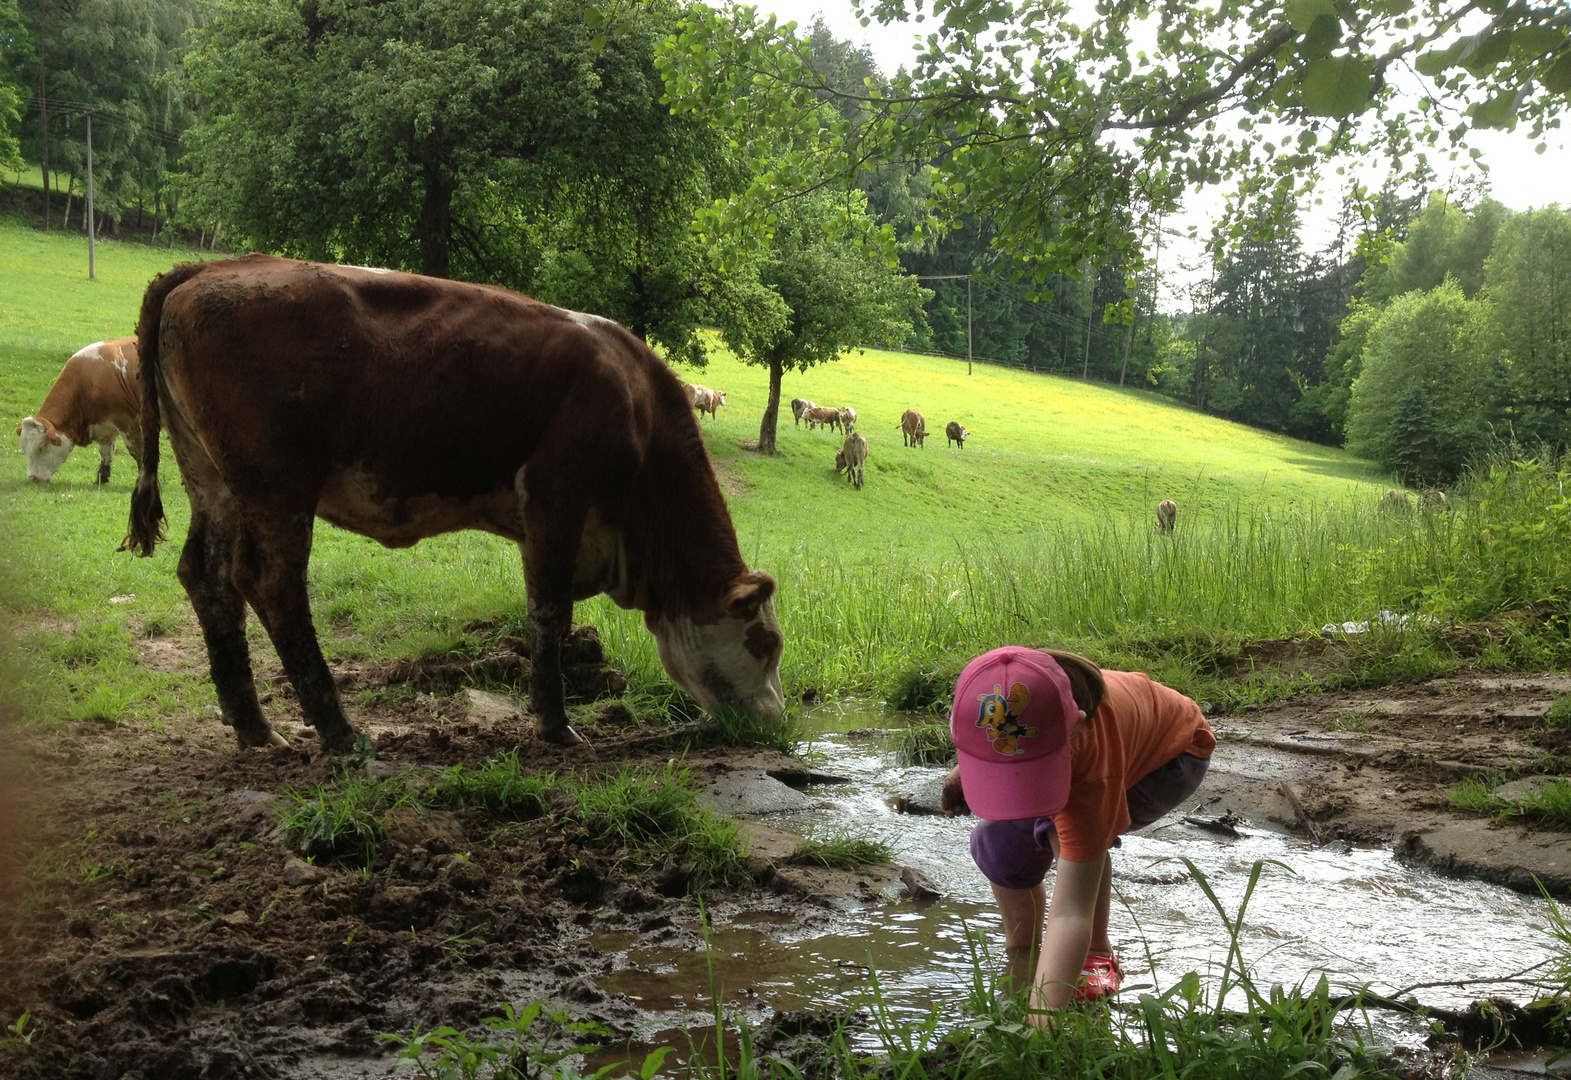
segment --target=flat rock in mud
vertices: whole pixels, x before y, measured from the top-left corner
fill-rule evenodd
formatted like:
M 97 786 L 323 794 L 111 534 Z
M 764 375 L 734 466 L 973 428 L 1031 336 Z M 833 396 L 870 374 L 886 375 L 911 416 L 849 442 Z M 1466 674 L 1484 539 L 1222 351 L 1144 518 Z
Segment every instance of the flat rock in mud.
M 523 713 L 519 705 L 510 699 L 496 694 L 467 687 L 464 693 L 470 719 L 482 724 L 493 725 L 507 722 L 519 718 Z
M 700 796 L 719 812 L 739 816 L 802 811 L 818 807 L 817 801 L 774 778 L 762 769 L 746 769 L 729 772 L 701 791 Z
M 287 886 L 296 887 L 319 884 L 329 878 L 329 871 L 324 868 L 310 864 L 298 858 L 292 857 L 287 860 L 282 873 L 282 879 Z
M 1394 848 L 1398 858 L 1444 874 L 1493 881 L 1521 891 L 1536 892 L 1535 878 L 1553 893 L 1563 895 L 1571 891 L 1571 835 L 1534 832 L 1489 820 L 1450 820 L 1435 826 L 1403 832 Z
M 929 900 L 941 898 L 942 893 L 933 880 L 921 871 L 911 867 L 904 867 L 900 873 L 900 879 L 912 897 L 919 900 Z

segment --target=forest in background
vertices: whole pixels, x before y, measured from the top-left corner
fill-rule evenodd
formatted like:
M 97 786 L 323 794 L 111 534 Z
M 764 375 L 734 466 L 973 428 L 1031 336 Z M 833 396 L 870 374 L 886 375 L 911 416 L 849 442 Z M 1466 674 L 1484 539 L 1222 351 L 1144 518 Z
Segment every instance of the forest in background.
M 1141 248 L 1109 243 L 1081 259 L 1023 273 L 1003 215 L 937 212 L 952 196 L 933 161 L 893 154 L 799 181 L 796 196 L 771 202 L 765 241 L 694 227 L 711 208 L 759 186 L 757 163 L 702 109 L 672 110 L 671 43 L 691 34 L 692 9 L 674 2 L 605 5 L 582 0 L 397 0 L 373 5 L 335 0 L 0 0 L 0 160 L 11 170 L 45 162 L 52 227 L 82 230 L 86 111 L 92 109 L 98 229 L 160 242 L 181 228 L 230 246 L 494 282 L 619 320 L 681 363 L 704 364 L 703 326 L 717 327 L 736 354 L 770 369 L 774 393 L 759 434 L 771 450 L 783 375 L 842 357 L 851 346 L 898 346 L 1153 389 L 1215 415 L 1354 450 L 1416 484 L 1446 483 L 1485 449 L 1571 441 L 1571 216 L 1556 206 L 1515 214 L 1490 199 L 1483 184 L 1443 193 L 1421 165 L 1378 192 L 1347 197 L 1331 247 L 1312 251 L 1301 240 L 1302 189 L 1260 185 L 1241 203 L 1232 233 L 1218 235 L 1180 313 L 1156 311 L 1163 217 L 1134 200 L 1097 211 L 1144 237 Z M 811 103 L 852 134 L 867 130 L 866 97 L 896 85 L 866 53 L 818 24 L 805 30 L 796 51 L 813 73 Z M 782 160 L 802 138 L 786 129 L 779 137 Z

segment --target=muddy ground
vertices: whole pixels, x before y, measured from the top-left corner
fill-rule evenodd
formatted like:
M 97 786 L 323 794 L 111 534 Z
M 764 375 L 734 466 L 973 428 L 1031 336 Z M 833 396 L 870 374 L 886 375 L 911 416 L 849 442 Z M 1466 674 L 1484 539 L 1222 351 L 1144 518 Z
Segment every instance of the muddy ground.
M 623 941 L 702 948 L 700 914 L 681 864 L 615 864 L 568 826 L 503 827 L 480 812 L 393 812 L 386 846 L 368 872 L 308 867 L 284 848 L 275 819 L 289 792 L 323 781 L 344 765 L 317 754 L 286 691 L 266 677 L 274 714 L 294 748 L 238 752 L 215 716 L 176 718 L 159 730 L 82 722 L 16 739 L 8 797 L 21 799 L 20 827 L 0 839 L 10 886 L 0 891 L 0 1024 L 31 1010 L 31 1046 L 0 1051 L 0 1076 L 70 1078 L 381 1077 L 394 1065 L 382 1034 L 441 1024 L 469 1027 L 504 1003 L 544 999 L 609 1026 L 623 1043 L 647 1020 L 635 1002 L 596 985 L 611 961 L 589 939 L 616 930 Z M 1446 793 L 1464 774 L 1560 772 L 1570 737 L 1542 723 L 1554 695 L 1571 691 L 1571 677 L 1467 674 L 1384 691 L 1314 695 L 1216 721 L 1222 743 L 1206 788 L 1207 814 L 1238 813 L 1254 823 L 1317 833 L 1319 839 L 1391 842 L 1410 859 L 1527 888 L 1534 873 L 1561 893 L 1571 892 L 1571 845 L 1563 834 L 1508 827 L 1447 811 Z M 479 761 L 517 746 L 534 767 L 557 771 L 628 764 L 659 769 L 682 751 L 614 706 L 577 720 L 592 747 L 564 751 L 534 740 L 531 723 L 506 703 L 456 688 L 465 671 L 392 673 L 429 690 L 350 711 L 375 744 L 375 759 L 354 765 L 376 776 Z M 910 902 L 895 867 L 860 873 L 813 871 L 783 863 L 793 837 L 753 828 L 752 887 L 708 897 L 710 916 L 771 910 L 782 923 L 827 917 L 844 902 Z M 721 807 L 760 808 L 770 799 L 769 775 L 799 789 L 826 780 L 778 753 L 711 749 L 688 752 L 684 762 Z M 188 640 L 149 641 L 143 661 L 183 669 L 201 660 Z M 346 668 L 345 685 L 364 685 L 372 673 Z

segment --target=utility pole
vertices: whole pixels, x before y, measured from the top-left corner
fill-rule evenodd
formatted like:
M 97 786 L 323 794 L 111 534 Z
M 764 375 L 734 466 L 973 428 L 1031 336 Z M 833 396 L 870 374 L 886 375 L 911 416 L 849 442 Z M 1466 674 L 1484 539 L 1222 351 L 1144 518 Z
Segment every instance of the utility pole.
M 967 353 L 968 375 L 972 375 L 972 363 L 973 359 L 972 350 L 973 345 L 972 328 L 972 276 L 968 275 L 950 274 L 952 275 L 917 275 L 917 280 L 958 280 L 963 279 L 967 281 Z
M 40 32 L 39 45 L 39 66 L 38 92 L 40 116 L 40 131 L 44 201 L 44 231 L 48 233 L 50 226 L 50 208 L 51 190 L 49 164 L 47 93 L 45 49 L 44 37 Z
M 95 280 L 95 230 L 94 195 L 92 161 L 92 133 L 91 120 L 94 111 L 90 110 L 84 114 L 86 121 L 86 157 L 85 161 L 86 181 L 86 210 L 88 222 L 88 230 L 89 281 Z

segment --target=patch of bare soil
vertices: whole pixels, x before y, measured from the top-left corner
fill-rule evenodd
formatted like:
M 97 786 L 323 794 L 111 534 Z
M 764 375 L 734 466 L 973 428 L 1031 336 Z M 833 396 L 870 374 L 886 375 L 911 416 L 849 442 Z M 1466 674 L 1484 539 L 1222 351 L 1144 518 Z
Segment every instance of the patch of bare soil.
M 688 895 L 689 868 L 677 863 L 635 866 L 616 861 L 572 827 L 544 821 L 506 828 L 479 812 L 393 811 L 381 853 L 367 872 L 311 867 L 284 848 L 276 819 L 290 792 L 326 780 L 342 765 L 315 752 L 288 700 L 274 705 L 294 719 L 279 724 L 295 748 L 240 751 L 215 717 L 174 721 L 161 733 L 88 723 L 11 739 L 5 796 L 27 803 L 1 823 L 0 864 L 23 888 L 0 891 L 0 1024 L 31 1010 L 31 1048 L 0 1054 L 0 1073 L 9 1078 L 182 1078 L 384 1076 L 393 1060 L 376 1034 L 444 1024 L 467 1028 L 505 1003 L 545 1000 L 610 1026 L 624 1044 L 646 1018 L 632 1002 L 595 985 L 611 962 L 588 939 L 607 930 L 701 946 L 699 907 Z M 481 760 L 517 747 L 530 767 L 557 772 L 626 763 L 656 770 L 681 751 L 625 724 L 626 710 L 607 709 L 579 727 L 592 746 L 566 750 L 536 741 L 531 720 L 485 696 L 419 694 L 350 715 L 375 740 L 376 758 L 360 766 L 375 776 Z M 795 919 L 806 908 L 868 893 L 867 875 L 804 872 L 774 864 L 788 843 L 775 836 L 749 863 L 758 883 L 739 898 Z M 689 754 L 684 761 L 702 786 L 742 769 L 805 784 L 811 775 L 793 760 L 769 752 L 720 750 Z M 182 664 L 180 651 L 148 647 L 148 658 Z
M 1214 807 L 1276 822 L 1324 842 L 1336 839 L 1394 844 L 1399 856 L 1442 872 L 1491 880 L 1536 893 L 1535 877 L 1560 896 L 1571 895 L 1571 835 L 1540 825 L 1504 822 L 1450 809 L 1449 792 L 1464 778 L 1563 775 L 1571 771 L 1571 730 L 1547 727 L 1543 719 L 1558 695 L 1571 692 L 1571 675 L 1495 675 L 1471 672 L 1408 686 L 1356 692 L 1302 695 L 1283 703 L 1215 722 L 1221 741 L 1204 789 Z

